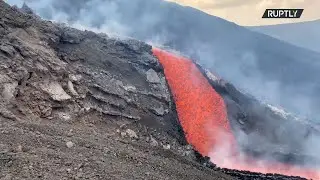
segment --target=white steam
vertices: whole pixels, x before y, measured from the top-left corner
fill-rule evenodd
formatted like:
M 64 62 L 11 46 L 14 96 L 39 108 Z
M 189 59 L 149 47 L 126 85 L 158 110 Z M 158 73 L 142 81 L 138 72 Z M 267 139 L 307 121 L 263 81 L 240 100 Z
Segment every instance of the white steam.
M 261 38 L 255 34 L 252 34 L 253 38 L 244 36 L 249 36 L 247 32 L 234 25 L 228 24 L 220 19 L 203 15 L 199 15 L 194 19 L 193 14 L 199 13 L 191 9 L 182 10 L 177 5 L 159 0 L 66 0 L 62 1 L 50 0 L 25 0 L 32 9 L 43 18 L 66 23 L 73 27 L 80 29 L 85 29 L 97 32 L 104 32 L 111 36 L 131 37 L 145 41 L 155 46 L 169 46 L 173 49 L 175 49 L 198 60 L 200 64 L 216 72 L 225 79 L 231 82 L 244 91 L 267 103 L 277 105 L 296 113 L 300 117 L 308 117 L 311 119 L 317 120 L 320 113 L 318 101 L 314 97 L 320 88 L 316 82 L 285 85 L 278 79 L 279 75 L 275 78 L 266 78 L 265 72 L 261 73 L 261 66 L 266 66 L 258 63 L 257 59 L 261 59 L 261 53 L 257 54 L 260 49 L 251 46 L 251 42 L 256 43 L 255 39 Z M 9 4 L 23 5 L 24 0 L 6 0 Z M 214 43 L 207 43 L 205 35 L 210 34 L 214 37 Z M 195 27 L 197 22 L 206 21 L 203 27 Z M 297 72 L 288 72 L 294 78 L 299 79 Z M 196 32 L 199 28 L 204 32 Z M 273 46 L 267 43 L 264 46 Z M 210 26 L 204 26 L 210 22 Z M 187 40 L 181 40 L 184 36 Z M 268 76 L 273 76 L 273 74 L 268 74 Z M 283 52 L 286 53 L 295 53 L 293 52 Z M 178 22 L 171 21 L 173 19 Z M 210 28 L 214 25 L 214 29 Z M 283 61 L 279 58 L 279 62 Z M 274 64 L 275 68 L 278 64 Z M 307 74 L 310 72 L 302 72 Z
M 261 35 L 253 34 L 251 39 L 251 34 L 237 26 L 216 17 L 210 17 L 204 14 L 200 14 L 194 10 L 186 7 L 184 11 L 176 5 L 171 3 L 165 3 L 160 0 L 45 0 L 25 0 L 29 6 L 39 15 L 46 19 L 66 23 L 71 26 L 80 29 L 85 29 L 93 31 L 106 33 L 109 35 L 118 35 L 140 39 L 158 47 L 166 47 L 170 46 L 173 49 L 177 49 L 197 60 L 203 66 L 215 72 L 224 79 L 228 80 L 243 91 L 251 94 L 262 101 L 289 109 L 301 116 L 316 118 L 320 111 L 315 101 L 314 95 L 319 85 L 315 83 L 302 83 L 296 86 L 290 84 L 284 86 L 283 82 L 276 78 L 266 78 L 266 73 L 271 77 L 274 75 L 260 71 L 264 68 L 260 66 L 269 66 L 269 63 L 259 64 L 262 58 L 261 54 L 269 55 L 270 52 L 260 52 L 262 48 L 257 47 L 248 46 L 256 43 L 255 39 L 262 39 Z M 230 155 L 230 148 L 228 144 L 222 144 L 219 148 L 212 152 L 211 156 L 222 163 L 231 162 Z M 305 152 L 320 157 L 317 150 L 320 150 L 320 142 L 319 138 L 315 136 L 305 141 Z M 21 7 L 23 0 L 6 0 L 9 4 Z M 244 135 L 238 138 L 243 144 L 248 143 L 249 138 Z M 210 25 L 203 23 L 201 27 L 194 27 L 196 22 L 207 21 Z M 207 37 L 215 40 L 215 44 L 206 42 Z M 281 48 L 288 45 L 279 43 L 279 47 L 269 47 L 271 48 Z M 296 77 L 302 76 L 302 74 L 295 75 L 296 72 L 286 72 L 291 74 Z M 266 46 L 273 46 L 273 43 L 267 44 L 271 39 L 267 39 Z M 169 30 L 174 30 L 182 34 L 173 33 Z M 197 19 L 191 15 L 198 13 Z M 197 32 L 199 28 L 203 32 Z M 294 52 L 282 52 L 285 53 L 296 53 Z M 213 37 L 205 36 L 209 34 Z M 280 64 L 283 59 L 279 59 Z M 274 64 L 275 68 L 278 64 Z M 170 21 L 174 19 L 177 21 Z

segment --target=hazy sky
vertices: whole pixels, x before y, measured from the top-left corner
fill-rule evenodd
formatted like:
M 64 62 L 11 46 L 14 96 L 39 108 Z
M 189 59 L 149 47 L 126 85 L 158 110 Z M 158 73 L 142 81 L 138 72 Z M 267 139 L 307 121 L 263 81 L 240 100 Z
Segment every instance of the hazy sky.
M 263 25 L 284 23 L 293 22 L 306 21 L 311 20 L 320 19 L 320 0 L 167 0 L 170 1 L 180 3 L 180 4 L 194 7 L 213 15 L 218 16 L 241 25 L 251 26 L 256 25 Z M 261 18 L 266 8 L 301 8 L 305 9 L 300 19 L 263 19 Z

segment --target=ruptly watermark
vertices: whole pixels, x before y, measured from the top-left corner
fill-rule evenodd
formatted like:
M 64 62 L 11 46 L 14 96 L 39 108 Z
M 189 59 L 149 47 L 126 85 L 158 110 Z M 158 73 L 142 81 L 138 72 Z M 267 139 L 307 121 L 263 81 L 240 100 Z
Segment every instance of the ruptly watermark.
M 266 9 L 262 17 L 263 18 L 300 18 L 304 9 Z

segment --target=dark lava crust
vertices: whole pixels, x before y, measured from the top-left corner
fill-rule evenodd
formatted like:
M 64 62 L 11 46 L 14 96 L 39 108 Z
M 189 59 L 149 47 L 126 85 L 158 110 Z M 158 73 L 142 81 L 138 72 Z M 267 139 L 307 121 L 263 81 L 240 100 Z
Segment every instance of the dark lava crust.
M 58 24 L 42 20 L 33 14 L 29 8 L 25 7 L 21 9 L 10 6 L 0 0 L 0 90 L 1 94 L 0 111 L 0 179 L 116 179 L 168 179 L 172 180 L 193 179 L 299 179 L 299 178 L 276 175 L 268 175 L 217 168 L 205 158 L 198 154 L 193 152 L 192 147 L 186 144 L 182 129 L 178 121 L 173 99 L 164 76 L 162 68 L 157 59 L 152 55 L 151 46 L 135 40 L 122 40 L 111 38 L 104 34 L 98 34 L 88 31 L 81 31 Z

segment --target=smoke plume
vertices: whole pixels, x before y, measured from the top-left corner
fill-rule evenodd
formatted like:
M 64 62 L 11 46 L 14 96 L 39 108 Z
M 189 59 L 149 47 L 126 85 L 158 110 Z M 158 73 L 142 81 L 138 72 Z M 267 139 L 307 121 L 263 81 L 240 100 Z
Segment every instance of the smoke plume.
M 233 84 L 244 92 L 252 95 L 262 101 L 293 112 L 300 117 L 309 118 L 316 122 L 320 114 L 320 81 L 320 54 L 300 48 L 267 36 L 250 31 L 240 26 L 217 17 L 211 16 L 189 7 L 183 7 L 176 4 L 158 0 L 66 0 L 62 1 L 50 0 L 24 0 L 28 5 L 42 18 L 59 22 L 63 22 L 80 29 L 85 29 L 117 36 L 135 38 L 157 46 L 163 46 L 180 52 L 196 60 L 204 67 L 216 73 Z M 305 153 L 320 156 L 316 153 L 320 148 L 320 140 L 316 136 L 305 142 Z M 24 1 L 20 0 L 7 0 L 9 4 L 21 6 Z M 242 137 L 243 144 L 248 137 Z M 287 128 L 292 128 L 289 124 Z
M 176 4 L 157 0 L 67 0 L 63 1 L 47 0 L 26 0 L 26 2 L 37 14 L 46 19 L 67 23 L 73 27 L 106 33 L 110 35 L 119 35 L 123 37 L 131 37 L 145 41 L 151 44 L 167 46 L 199 60 L 200 64 L 211 69 L 243 90 L 268 103 L 277 105 L 295 113 L 301 117 L 306 117 L 317 120 L 320 114 L 319 105 L 320 83 L 318 79 L 320 66 L 320 55 L 313 52 L 296 47 L 266 36 L 255 33 L 220 18 L 208 15 L 188 7 L 182 7 Z M 23 0 L 9 0 L 10 4 L 22 5 Z

